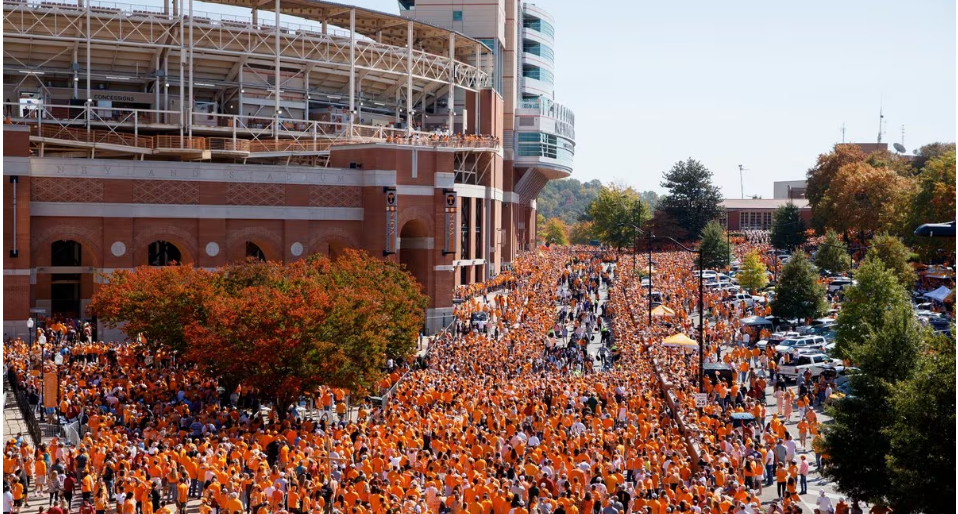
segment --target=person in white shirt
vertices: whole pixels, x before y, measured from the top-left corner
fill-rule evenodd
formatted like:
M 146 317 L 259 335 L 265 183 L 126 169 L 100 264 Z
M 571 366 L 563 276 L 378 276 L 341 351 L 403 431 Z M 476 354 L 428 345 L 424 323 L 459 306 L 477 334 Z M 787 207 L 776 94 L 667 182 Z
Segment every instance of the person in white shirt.
M 825 514 L 827 513 L 831 513 L 833 508 L 831 502 L 831 500 L 827 497 L 824 489 L 822 489 L 816 502 L 816 506 L 817 505 L 821 513 Z
M 586 427 L 580 420 L 576 420 L 570 428 L 570 432 L 574 435 L 577 436 L 587 431 Z
M 3 514 L 11 514 L 13 506 L 14 501 L 13 496 L 9 488 L 5 487 L 3 492 L 2 509 Z

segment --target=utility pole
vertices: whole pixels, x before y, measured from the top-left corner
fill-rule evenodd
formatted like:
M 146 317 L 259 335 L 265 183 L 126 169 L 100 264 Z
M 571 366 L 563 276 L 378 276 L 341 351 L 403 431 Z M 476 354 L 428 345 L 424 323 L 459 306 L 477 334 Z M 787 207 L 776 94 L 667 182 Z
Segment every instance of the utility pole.
M 740 178 L 741 198 L 744 199 L 745 197 L 744 192 L 744 188 L 743 171 L 746 169 L 740 163 L 738 166 L 740 174 Z

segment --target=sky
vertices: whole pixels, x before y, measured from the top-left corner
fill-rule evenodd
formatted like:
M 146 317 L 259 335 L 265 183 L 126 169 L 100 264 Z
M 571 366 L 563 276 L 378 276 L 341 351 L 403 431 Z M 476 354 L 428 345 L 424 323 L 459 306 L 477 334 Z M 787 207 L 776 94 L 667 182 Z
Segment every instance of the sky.
M 573 177 L 582 180 L 622 181 L 642 190 L 664 191 L 660 185 L 662 174 L 678 161 L 693 157 L 711 170 L 727 198 L 772 197 L 773 180 L 801 180 L 818 155 L 828 151 L 844 137 L 847 142 L 876 142 L 879 130 L 879 111 L 884 112 L 882 142 L 903 142 L 908 152 L 932 141 L 956 141 L 956 3 L 952 0 L 853 0 L 804 2 L 685 0 L 670 2 L 535 0 L 535 4 L 554 15 L 556 35 L 555 58 L 556 100 L 575 111 L 576 148 Z M 339 0 L 393 14 L 399 13 L 397 0 Z M 745 168 L 740 185 L 739 164 Z
M 688 0 L 669 2 L 538 0 L 534 3 L 555 16 L 556 101 L 575 110 L 576 148 L 573 176 L 584 181 L 597 178 L 605 182 L 619 179 L 642 190 L 660 191 L 661 174 L 678 161 L 693 157 L 710 169 L 727 198 L 741 198 L 738 164 L 744 165 L 744 194 L 772 198 L 773 180 L 801 180 L 818 155 L 842 140 L 842 125 L 848 142 L 875 142 L 879 132 L 879 109 L 885 114 L 882 141 L 902 142 L 901 125 L 905 125 L 904 144 L 909 152 L 929 142 L 956 140 L 956 2 L 947 0 L 918 0 L 910 2 L 859 0 L 793 2 Z M 396 0 L 352 0 L 353 4 L 398 14 Z

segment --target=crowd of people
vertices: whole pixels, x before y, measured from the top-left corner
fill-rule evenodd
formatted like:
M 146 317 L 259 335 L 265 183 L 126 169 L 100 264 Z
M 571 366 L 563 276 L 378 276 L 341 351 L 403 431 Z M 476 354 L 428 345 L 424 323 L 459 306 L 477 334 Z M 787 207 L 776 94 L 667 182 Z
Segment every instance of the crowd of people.
M 756 513 L 763 488 L 776 484 L 781 499 L 760 512 L 797 512 L 812 464 L 797 456 L 799 447 L 815 446 L 818 423 L 809 398 L 785 388 L 775 413 L 768 412 L 764 394 L 775 360 L 736 344 L 745 307 L 726 303 L 721 293 L 708 293 L 707 360 L 727 362 L 742 371 L 741 381 L 705 383 L 710 399 L 704 410 L 693 407 L 698 363 L 691 353 L 661 345 L 663 337 L 679 332 L 693 334 L 696 296 L 690 255 L 672 252 L 656 253 L 655 286 L 676 315 L 648 323 L 643 314 L 647 306 L 638 277 L 618 270 L 600 256 L 582 250 L 553 248 L 550 252 L 530 252 L 515 261 L 513 271 L 462 292 L 455 329 L 434 340 L 424 366 L 394 366 L 384 374 L 382 387 L 394 386 L 388 406 L 348 413 L 343 390 L 322 390 L 313 394 L 317 410 L 279 412 L 259 403 L 257 392 L 241 386 L 225 391 L 216 380 L 138 342 L 114 343 L 45 340 L 44 362 L 62 352 L 60 413 L 88 428 L 76 446 L 57 440 L 36 447 L 22 437 L 5 442 L 4 492 L 14 514 L 32 502 L 49 514 L 185 514 L 303 514 L 312 513 L 385 514 L 665 514 L 671 512 Z M 25 386 L 39 388 L 38 377 L 28 374 L 30 349 L 22 340 L 6 341 L 3 366 L 13 368 Z M 734 412 L 751 412 L 759 423 L 735 428 L 729 417 Z M 833 506 L 821 495 L 819 514 L 855 512 L 852 507 Z M 796 443 L 785 426 L 794 421 L 805 436 Z M 487 315 L 482 330 L 471 318 L 479 311 Z M 795 400 L 796 412 L 782 410 Z

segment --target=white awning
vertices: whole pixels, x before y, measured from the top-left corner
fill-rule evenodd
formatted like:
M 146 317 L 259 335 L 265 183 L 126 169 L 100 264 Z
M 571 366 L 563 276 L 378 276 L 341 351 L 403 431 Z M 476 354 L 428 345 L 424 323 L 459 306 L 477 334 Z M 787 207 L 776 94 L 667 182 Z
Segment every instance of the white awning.
M 942 302 L 952 294 L 952 290 L 945 286 L 941 286 L 935 290 L 928 293 L 924 294 L 925 297 L 933 299 Z

